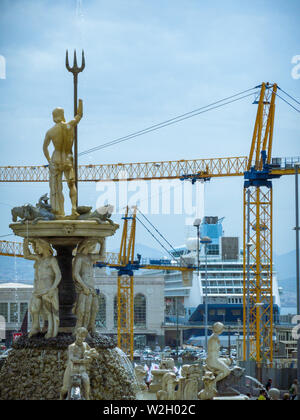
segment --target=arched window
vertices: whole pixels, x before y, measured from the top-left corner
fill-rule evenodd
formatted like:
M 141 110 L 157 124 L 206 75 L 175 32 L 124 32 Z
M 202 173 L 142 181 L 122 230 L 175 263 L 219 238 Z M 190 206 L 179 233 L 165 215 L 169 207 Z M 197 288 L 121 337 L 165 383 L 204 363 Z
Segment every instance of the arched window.
M 134 299 L 134 323 L 135 327 L 144 328 L 146 327 L 146 299 L 144 295 L 142 294 L 137 294 Z
M 121 295 L 121 308 L 123 316 L 121 328 L 122 327 L 124 328 L 126 325 L 126 320 L 128 323 L 130 315 L 127 310 L 130 307 L 127 307 L 126 300 L 126 296 Z M 114 300 L 114 327 L 117 328 L 118 326 L 118 297 L 119 296 L 115 295 Z
M 98 312 L 96 318 L 96 327 L 101 328 L 106 327 L 106 299 L 104 294 L 100 293 L 98 296 L 99 305 Z

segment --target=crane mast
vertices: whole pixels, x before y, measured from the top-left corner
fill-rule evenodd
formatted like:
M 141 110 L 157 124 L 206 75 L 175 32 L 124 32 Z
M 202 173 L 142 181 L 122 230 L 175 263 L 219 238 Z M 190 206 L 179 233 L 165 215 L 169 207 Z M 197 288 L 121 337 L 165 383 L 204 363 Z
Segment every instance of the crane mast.
M 118 273 L 118 287 L 117 291 L 118 313 L 118 347 L 128 354 L 133 361 L 134 339 L 134 335 L 133 331 L 134 325 L 134 278 L 132 265 L 134 264 L 135 238 L 136 226 L 136 207 L 130 216 L 128 206 L 127 205 L 125 216 L 123 217 L 124 221 L 120 250 L 118 261 L 119 266 Z
M 245 360 L 255 359 L 259 365 L 263 361 L 273 362 L 273 252 L 272 243 L 273 239 L 272 212 L 273 192 L 271 179 L 281 176 L 272 174 L 271 160 L 277 84 L 271 85 L 263 83 L 261 88 L 256 119 L 247 169 L 244 176 L 243 212 L 244 220 L 243 239 L 244 259 L 243 270 L 244 284 L 243 303 L 244 313 L 243 320 L 244 344 L 243 348 Z

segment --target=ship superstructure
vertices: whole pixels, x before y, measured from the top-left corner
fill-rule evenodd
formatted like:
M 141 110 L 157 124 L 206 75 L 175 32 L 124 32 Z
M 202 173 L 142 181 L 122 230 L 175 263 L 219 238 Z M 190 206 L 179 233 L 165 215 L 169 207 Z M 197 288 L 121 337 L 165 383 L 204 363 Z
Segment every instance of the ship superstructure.
M 225 237 L 222 224 L 223 220 L 216 217 L 205 217 L 200 227 L 200 237 L 208 236 L 212 241 L 206 248 L 207 256 L 205 252 L 205 246 L 199 243 L 199 271 L 195 269 L 190 287 L 186 286 L 183 281 L 180 273 L 164 272 L 165 286 L 166 320 L 174 321 L 174 317 L 180 317 L 180 321 L 203 322 L 205 301 L 208 305 L 208 321 L 235 322 L 242 322 L 243 314 L 243 250 L 239 245 L 239 237 Z M 180 258 L 185 259 L 197 266 L 198 260 L 197 238 L 188 238 L 186 245 L 176 247 L 175 251 L 171 251 L 176 259 Z M 280 297 L 276 274 L 273 266 L 273 297 L 274 317 L 279 316 L 280 302 Z

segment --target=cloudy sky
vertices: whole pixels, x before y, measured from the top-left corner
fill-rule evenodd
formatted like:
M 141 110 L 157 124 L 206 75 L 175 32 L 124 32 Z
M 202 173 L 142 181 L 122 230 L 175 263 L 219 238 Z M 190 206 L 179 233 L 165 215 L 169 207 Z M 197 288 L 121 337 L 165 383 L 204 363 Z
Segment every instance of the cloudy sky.
M 84 116 L 79 126 L 79 150 L 83 151 L 258 85 L 263 81 L 274 82 L 299 100 L 300 96 L 300 78 L 295 77 L 295 57 L 300 55 L 299 0 L 216 0 L 209 2 L 202 0 L 59 0 L 0 0 L 0 55 L 6 60 L 5 77 L 3 79 L 3 63 L 0 72 L 1 165 L 40 165 L 46 163 L 41 149 L 45 133 L 52 125 L 51 112 L 57 106 L 64 107 L 67 120 L 73 116 L 73 88 L 71 74 L 66 71 L 64 63 L 66 49 L 84 49 L 86 57 L 86 68 L 79 78 L 79 96 L 84 100 Z M 241 101 L 82 157 L 78 163 L 84 164 L 117 163 L 223 157 L 248 155 L 257 107 L 252 104 L 254 97 L 248 97 Z M 225 235 L 242 236 L 242 178 L 213 180 L 205 185 L 205 214 L 224 217 Z M 295 232 L 294 177 L 285 177 L 274 182 L 274 250 L 278 255 L 295 249 Z M 299 113 L 278 99 L 275 127 L 273 157 L 299 156 Z M 0 188 L 0 236 L 9 234 L 10 212 L 11 206 L 37 202 L 38 198 L 48 190 L 47 184 L 15 184 L 1 183 Z M 177 215 L 172 213 L 168 215 L 150 213 L 149 218 L 175 246 L 185 242 L 187 214 Z M 80 204 L 96 205 L 99 194 L 95 185 L 81 183 L 79 193 Z M 157 247 L 152 238 L 147 236 L 142 227 L 138 227 L 138 242 Z M 110 240 L 108 248 L 117 249 L 120 238 L 120 233 Z

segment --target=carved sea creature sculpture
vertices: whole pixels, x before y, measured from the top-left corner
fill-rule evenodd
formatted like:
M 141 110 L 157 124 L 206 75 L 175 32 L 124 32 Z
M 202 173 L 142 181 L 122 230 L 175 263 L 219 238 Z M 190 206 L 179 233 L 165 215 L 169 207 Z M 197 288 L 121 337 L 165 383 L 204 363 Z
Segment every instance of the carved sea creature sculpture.
M 40 220 L 44 220 L 48 221 L 51 220 L 55 220 L 55 215 L 51 211 L 51 207 L 48 203 L 48 198 L 46 193 L 39 200 L 36 206 L 30 204 L 26 204 L 22 206 L 12 208 L 11 213 L 13 222 L 17 222 L 19 217 L 22 224 L 26 222 L 24 221 L 29 221 L 35 224 Z
M 113 225 L 115 223 L 110 219 L 113 212 L 114 208 L 113 206 L 108 204 L 99 208 L 94 211 L 92 211 L 92 207 L 83 206 L 77 207 L 77 212 L 79 213 L 78 220 L 94 220 L 98 223 L 101 224 L 107 222 Z

